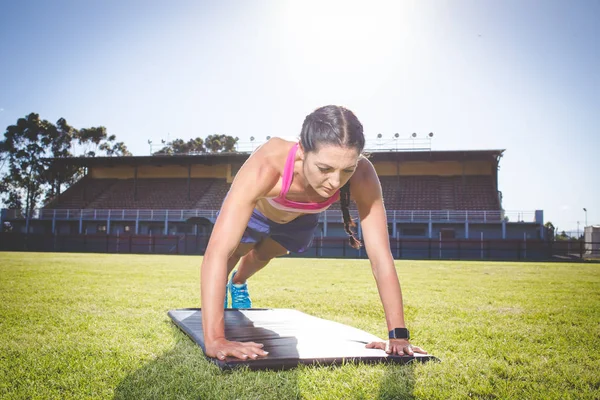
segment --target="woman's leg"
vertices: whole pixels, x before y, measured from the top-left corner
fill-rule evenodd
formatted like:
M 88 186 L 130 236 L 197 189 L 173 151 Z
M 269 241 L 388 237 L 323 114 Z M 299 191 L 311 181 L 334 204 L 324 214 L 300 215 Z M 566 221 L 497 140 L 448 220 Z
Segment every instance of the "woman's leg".
M 227 264 L 227 277 L 232 272 L 239 260 L 250 252 L 255 247 L 256 243 L 240 243 L 234 252 L 229 258 Z
M 232 298 L 232 308 L 251 308 L 251 302 L 247 292 L 247 288 L 242 289 L 242 291 L 228 283 L 226 286 L 224 308 L 229 308 L 228 293 L 231 290 Z M 240 243 L 228 260 L 227 265 L 227 276 L 229 276 L 239 260 L 251 251 L 256 244 L 257 243 Z M 243 303 L 239 303 L 240 297 L 240 293 L 243 293 L 246 299 Z M 237 300 L 238 304 L 235 304 Z
M 235 275 L 231 281 L 235 284 L 242 284 L 246 282 L 246 280 L 268 264 L 271 259 L 279 256 L 288 254 L 288 251 L 281 245 L 272 239 L 270 238 L 265 238 L 258 243 L 255 247 L 248 252 L 242 257 Z

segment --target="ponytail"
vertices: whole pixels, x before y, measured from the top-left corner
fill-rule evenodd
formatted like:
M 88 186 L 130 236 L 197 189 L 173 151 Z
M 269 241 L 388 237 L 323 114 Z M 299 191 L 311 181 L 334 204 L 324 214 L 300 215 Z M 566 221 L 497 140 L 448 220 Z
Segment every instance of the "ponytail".
M 361 248 L 361 243 L 356 237 L 354 233 L 351 228 L 356 227 L 356 223 L 353 220 L 350 215 L 349 209 L 350 201 L 350 182 L 347 182 L 340 190 L 340 198 L 342 214 L 343 214 L 344 228 L 346 232 L 349 236 L 349 242 L 352 248 L 357 249 Z

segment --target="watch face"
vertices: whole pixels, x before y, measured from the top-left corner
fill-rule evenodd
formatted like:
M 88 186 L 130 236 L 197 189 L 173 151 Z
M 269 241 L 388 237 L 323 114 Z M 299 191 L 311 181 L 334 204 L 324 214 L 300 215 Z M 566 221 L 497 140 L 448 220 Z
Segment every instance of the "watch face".
M 404 328 L 395 328 L 389 332 L 389 338 L 392 339 L 409 339 L 410 337 L 408 329 Z

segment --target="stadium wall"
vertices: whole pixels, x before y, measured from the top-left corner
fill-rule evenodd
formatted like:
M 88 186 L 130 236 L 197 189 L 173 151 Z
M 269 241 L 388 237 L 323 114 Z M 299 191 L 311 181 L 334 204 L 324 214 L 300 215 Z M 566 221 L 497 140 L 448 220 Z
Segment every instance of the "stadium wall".
M 432 176 L 493 175 L 494 167 L 493 163 L 488 161 L 448 161 L 428 162 L 424 161 L 410 162 L 374 161 L 374 166 L 379 176 Z M 188 178 L 188 165 L 174 165 L 154 166 L 148 165 L 146 166 L 90 167 L 89 176 L 94 179 L 133 179 L 136 175 L 135 169 L 137 168 L 137 179 L 152 178 Z M 189 171 L 189 178 L 226 178 L 229 183 L 242 165 L 228 163 L 226 164 L 204 165 L 191 165 L 191 171 Z
M 417 239 L 400 239 L 390 238 L 390 250 L 394 259 L 465 260 L 509 260 L 534 261 L 555 259 L 560 261 L 584 259 L 587 243 L 580 241 L 555 242 L 540 240 L 459 240 Z M 82 252 L 129 254 L 170 254 L 203 255 L 210 235 L 109 235 L 105 234 L 79 235 L 0 233 L 0 251 Z M 365 248 L 357 250 L 350 247 L 347 238 L 323 238 L 315 237 L 312 246 L 303 254 L 291 254 L 287 257 L 346 258 L 369 258 Z M 589 245 L 598 246 L 598 242 Z
M 137 179 L 154 178 L 192 178 L 216 178 L 227 179 L 230 183 L 232 180 L 232 164 L 227 164 L 218 164 L 210 166 L 204 165 L 179 166 L 177 165 L 153 166 L 142 166 L 96 167 L 90 168 L 89 177 L 96 179 L 132 179 L 136 177 L 136 167 L 137 169 Z
M 509 240 L 513 239 L 523 240 L 543 239 L 542 227 L 536 223 L 506 223 L 503 234 L 503 228 L 501 223 L 489 223 L 485 224 L 471 223 L 467 225 L 460 223 L 436 223 L 431 225 L 431 238 L 428 223 L 396 223 L 396 234 L 394 237 L 392 223 L 388 223 L 388 232 L 390 237 L 400 239 L 437 239 L 441 237 L 445 239 L 474 239 L 478 240 L 482 239 Z M 326 237 L 342 237 L 347 236 L 342 223 L 328 223 L 327 230 L 327 235 L 323 234 Z M 319 231 L 324 233 L 324 227 L 321 223 Z
M 379 161 L 373 163 L 377 173 L 380 176 L 450 176 L 473 175 L 493 175 L 494 167 L 493 163 L 488 161 L 449 161 L 429 162 L 425 161 L 413 162 L 407 162 Z

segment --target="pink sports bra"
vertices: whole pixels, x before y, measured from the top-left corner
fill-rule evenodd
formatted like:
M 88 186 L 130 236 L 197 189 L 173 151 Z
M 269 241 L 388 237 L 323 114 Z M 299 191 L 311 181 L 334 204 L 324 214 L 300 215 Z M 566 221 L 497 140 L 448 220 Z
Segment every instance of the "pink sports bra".
M 273 198 L 266 198 L 270 205 L 279 210 L 293 212 L 301 212 L 311 214 L 315 214 L 324 211 L 339 199 L 339 190 L 336 191 L 335 194 L 323 202 L 317 203 L 313 202 L 307 203 L 297 202 L 286 199 L 285 197 L 288 192 L 292 182 L 294 170 L 295 156 L 299 145 L 296 143 L 290 150 L 287 157 L 282 178 L 282 187 L 278 196 Z

